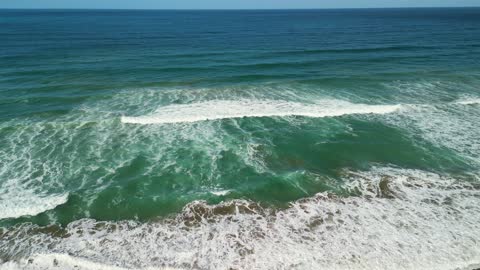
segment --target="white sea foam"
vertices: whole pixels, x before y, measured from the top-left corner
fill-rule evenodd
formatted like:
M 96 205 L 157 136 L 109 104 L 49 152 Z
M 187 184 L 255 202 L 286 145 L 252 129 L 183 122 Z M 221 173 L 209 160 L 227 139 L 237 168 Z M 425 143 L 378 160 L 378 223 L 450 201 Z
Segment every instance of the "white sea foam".
M 216 196 L 223 196 L 227 195 L 232 191 L 228 190 L 217 190 L 213 191 L 210 191 L 210 193 Z
M 10 262 L 0 265 L 0 270 L 18 270 L 25 269 L 40 270 L 51 269 L 74 270 L 124 270 L 131 269 L 109 265 L 70 256 L 66 254 L 36 254 L 27 260 L 23 260 L 19 262 Z M 136 268 L 136 270 L 175 270 L 174 268 L 152 267 L 148 267 L 144 268 Z
M 14 134 L 2 140 L 0 148 L 0 193 L 0 219 L 9 218 L 16 218 L 24 216 L 34 216 L 63 204 L 67 201 L 68 193 L 64 190 L 56 188 L 55 185 L 60 186 L 56 183 L 57 177 L 61 177 L 60 170 L 55 158 L 51 158 L 52 150 L 57 145 L 52 142 L 52 137 L 46 136 L 38 140 L 39 134 L 49 130 L 53 133 L 58 132 L 47 126 L 33 125 L 25 125 L 25 128 L 18 128 Z M 40 152 L 45 149 L 45 156 L 43 160 L 34 158 L 35 154 Z M 0 128 L 4 128 L 3 124 Z
M 480 98 L 475 98 L 477 99 L 473 98 L 475 99 L 464 99 L 456 102 L 457 104 L 468 105 L 480 104 Z
M 400 108 L 400 105 L 374 105 L 358 104 L 337 100 L 323 100 L 312 103 L 305 103 L 277 100 L 261 100 L 241 99 L 237 100 L 213 100 L 188 104 L 161 106 L 154 114 L 136 117 L 121 116 L 122 123 L 141 124 L 187 123 L 201 121 L 233 118 L 254 117 L 277 117 L 294 116 L 317 117 L 331 117 L 354 114 L 385 114 L 394 112 Z
M 480 194 L 479 179 L 461 180 L 424 171 L 389 168 L 374 168 L 369 171 L 345 171 L 343 175 L 344 188 L 359 194 L 344 198 L 325 193 L 295 202 L 287 209 L 275 211 L 244 200 L 226 202 L 218 205 L 208 205 L 204 202 L 192 202 L 174 219 L 147 223 L 129 222 L 99 222 L 91 220 L 80 220 L 71 224 L 62 232 L 53 234 L 26 226 L 3 232 L 0 242 L 0 251 L 21 250 L 32 255 L 23 259 L 33 258 L 33 264 L 43 266 L 31 269 L 55 269 L 52 255 L 44 262 L 36 262 L 36 254 L 67 254 L 80 259 L 83 267 L 89 267 L 91 261 L 128 269 L 169 267 L 195 269 L 469 269 L 480 263 Z M 68 265 L 63 257 L 57 257 L 57 264 Z
M 476 163 L 480 162 L 480 127 L 478 124 L 480 120 L 480 111 L 474 106 L 462 106 L 476 104 L 476 99 L 465 99 L 462 101 L 458 101 L 450 103 L 433 105 L 412 105 L 404 106 L 409 110 L 403 110 L 399 113 L 383 119 L 388 122 L 398 126 L 407 131 L 411 136 L 418 136 L 435 145 L 448 148 L 456 152 L 462 156 Z
M 18 192 L 2 192 L 0 195 L 0 219 L 9 218 L 16 218 L 24 216 L 34 216 L 36 215 L 52 209 L 67 202 L 68 194 L 56 195 L 49 195 L 35 194 L 34 191 L 26 190 Z

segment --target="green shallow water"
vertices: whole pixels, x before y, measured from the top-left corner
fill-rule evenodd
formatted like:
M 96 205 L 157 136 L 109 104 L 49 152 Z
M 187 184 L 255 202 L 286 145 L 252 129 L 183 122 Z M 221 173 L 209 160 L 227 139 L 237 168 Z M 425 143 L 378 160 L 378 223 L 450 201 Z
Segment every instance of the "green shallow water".
M 420 134 L 415 125 L 424 117 L 416 106 L 435 116 L 451 112 L 453 117 L 469 112 L 469 117 L 478 119 L 478 105 L 455 104 L 456 100 L 429 104 L 411 105 L 389 114 L 355 114 L 336 117 L 246 117 L 183 123 L 140 125 L 120 122 L 121 115 L 139 115 L 150 114 L 163 104 L 188 103 L 205 100 L 243 99 L 249 95 L 251 100 L 271 99 L 333 99 L 317 93 L 311 85 L 290 86 L 270 84 L 229 88 L 224 87 L 192 89 L 143 89 L 123 90 L 113 95 L 89 98 L 66 111 L 49 109 L 45 112 L 36 112 L 3 123 L 1 129 L 3 150 L 2 157 L 10 166 L 2 173 L 6 179 L 18 179 L 14 191 L 20 196 L 24 190 L 32 190 L 41 194 L 39 202 L 53 194 L 67 197 L 64 203 L 32 217 L 14 217 L 3 221 L 9 224 L 28 221 L 46 225 L 53 221 L 65 224 L 77 219 L 87 217 L 99 220 L 149 219 L 178 212 L 189 202 L 202 199 L 212 203 L 233 199 L 249 199 L 273 206 L 285 206 L 290 202 L 322 192 L 328 191 L 348 196 L 341 188 L 340 174 L 344 169 L 363 170 L 377 164 L 458 174 L 464 174 L 476 170 L 476 156 L 470 157 L 468 151 L 473 149 L 452 149 Z M 41 103 L 43 98 L 36 98 L 33 102 Z M 44 98 L 50 102 L 59 102 L 54 99 Z

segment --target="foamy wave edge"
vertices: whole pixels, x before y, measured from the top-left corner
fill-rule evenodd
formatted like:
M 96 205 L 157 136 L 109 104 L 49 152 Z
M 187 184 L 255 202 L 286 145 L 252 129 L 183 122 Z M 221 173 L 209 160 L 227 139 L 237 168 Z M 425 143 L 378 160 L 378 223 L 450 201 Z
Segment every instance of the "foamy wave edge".
M 475 98 L 477 99 L 469 99 L 461 100 L 456 102 L 457 104 L 466 105 L 473 105 L 480 104 L 480 98 Z
M 67 228 L 49 228 L 26 226 L 0 232 L 0 255 L 3 249 L 26 252 L 21 261 L 8 261 L 4 265 L 24 265 L 26 269 L 55 269 L 54 264 L 70 264 L 62 261 L 64 257 L 56 258 L 57 254 L 68 254 L 85 262 L 84 267 L 90 267 L 89 263 L 100 262 L 106 266 L 99 265 L 100 269 L 161 269 L 167 267 L 194 269 L 428 269 L 472 269 L 480 263 L 480 215 L 480 187 L 477 173 L 470 178 L 461 180 L 424 171 L 393 168 L 374 168 L 369 171 L 345 171 L 342 177 L 345 181 L 345 189 L 359 195 L 347 197 L 339 197 L 329 193 L 320 193 L 310 198 L 298 200 L 285 209 L 265 208 L 251 201 L 235 200 L 213 205 L 200 201 L 190 203 L 175 218 L 144 223 L 132 221 L 112 222 L 101 222 L 93 220 L 82 220 L 71 223 Z M 36 254 L 52 254 L 44 260 L 36 261 Z M 108 264 L 120 268 L 107 268 Z
M 55 208 L 60 205 L 66 203 L 68 199 L 68 194 L 45 196 L 47 197 L 41 197 L 37 195 L 27 192 L 23 194 L 13 194 L 15 195 L 7 194 L 9 196 L 0 201 L 0 219 L 13 218 L 17 218 L 25 216 L 34 216 L 44 212 Z
M 338 100 L 324 100 L 314 103 L 309 104 L 296 102 L 276 100 L 216 100 L 187 104 L 177 104 L 165 106 L 158 109 L 154 114 L 150 115 L 136 117 L 122 116 L 120 122 L 132 124 L 156 124 L 179 123 L 188 123 L 212 120 L 240 118 L 267 117 L 276 117 L 299 116 L 316 118 L 333 117 L 356 114 L 383 114 L 392 113 L 401 108 L 401 105 L 375 105 L 359 104 Z
M 126 268 L 110 265 L 99 263 L 85 259 L 79 258 L 65 254 L 57 254 L 54 253 L 50 254 L 35 254 L 28 259 L 20 262 L 8 262 L 0 265 L 0 270 L 20 270 L 25 269 L 40 270 L 50 269 L 75 270 L 182 270 L 179 268 L 172 268 L 168 267 L 162 268 L 157 267 L 135 268 Z
M 188 268 L 157 267 L 133 268 L 128 268 L 104 264 L 64 254 L 38 254 L 31 256 L 28 260 L 24 260 L 20 262 L 8 262 L 0 265 L 0 270 L 25 270 L 29 269 L 34 270 L 63 269 L 61 270 L 183 270 Z M 455 270 L 478 270 L 480 267 L 480 263 L 466 263 L 466 264 L 455 268 Z

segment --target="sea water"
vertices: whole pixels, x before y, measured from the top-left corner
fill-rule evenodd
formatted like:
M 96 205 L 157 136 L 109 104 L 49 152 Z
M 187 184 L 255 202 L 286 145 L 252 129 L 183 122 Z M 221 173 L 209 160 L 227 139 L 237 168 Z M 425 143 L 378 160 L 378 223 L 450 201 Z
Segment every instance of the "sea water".
M 457 8 L 453 9 L 400 9 L 237 11 L 17 10 L 0 10 L 0 269 L 407 269 L 474 269 L 480 262 L 480 8 Z

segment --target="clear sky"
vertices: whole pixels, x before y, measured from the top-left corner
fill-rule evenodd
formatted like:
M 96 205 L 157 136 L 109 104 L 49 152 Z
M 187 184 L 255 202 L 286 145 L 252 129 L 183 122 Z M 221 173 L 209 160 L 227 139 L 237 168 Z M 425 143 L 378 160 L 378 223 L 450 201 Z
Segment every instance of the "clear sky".
M 122 9 L 272 9 L 295 8 L 360 8 L 364 7 L 368 8 L 375 7 L 441 7 L 464 6 L 480 6 L 480 0 L 0 0 L 0 8 L 99 8 Z

